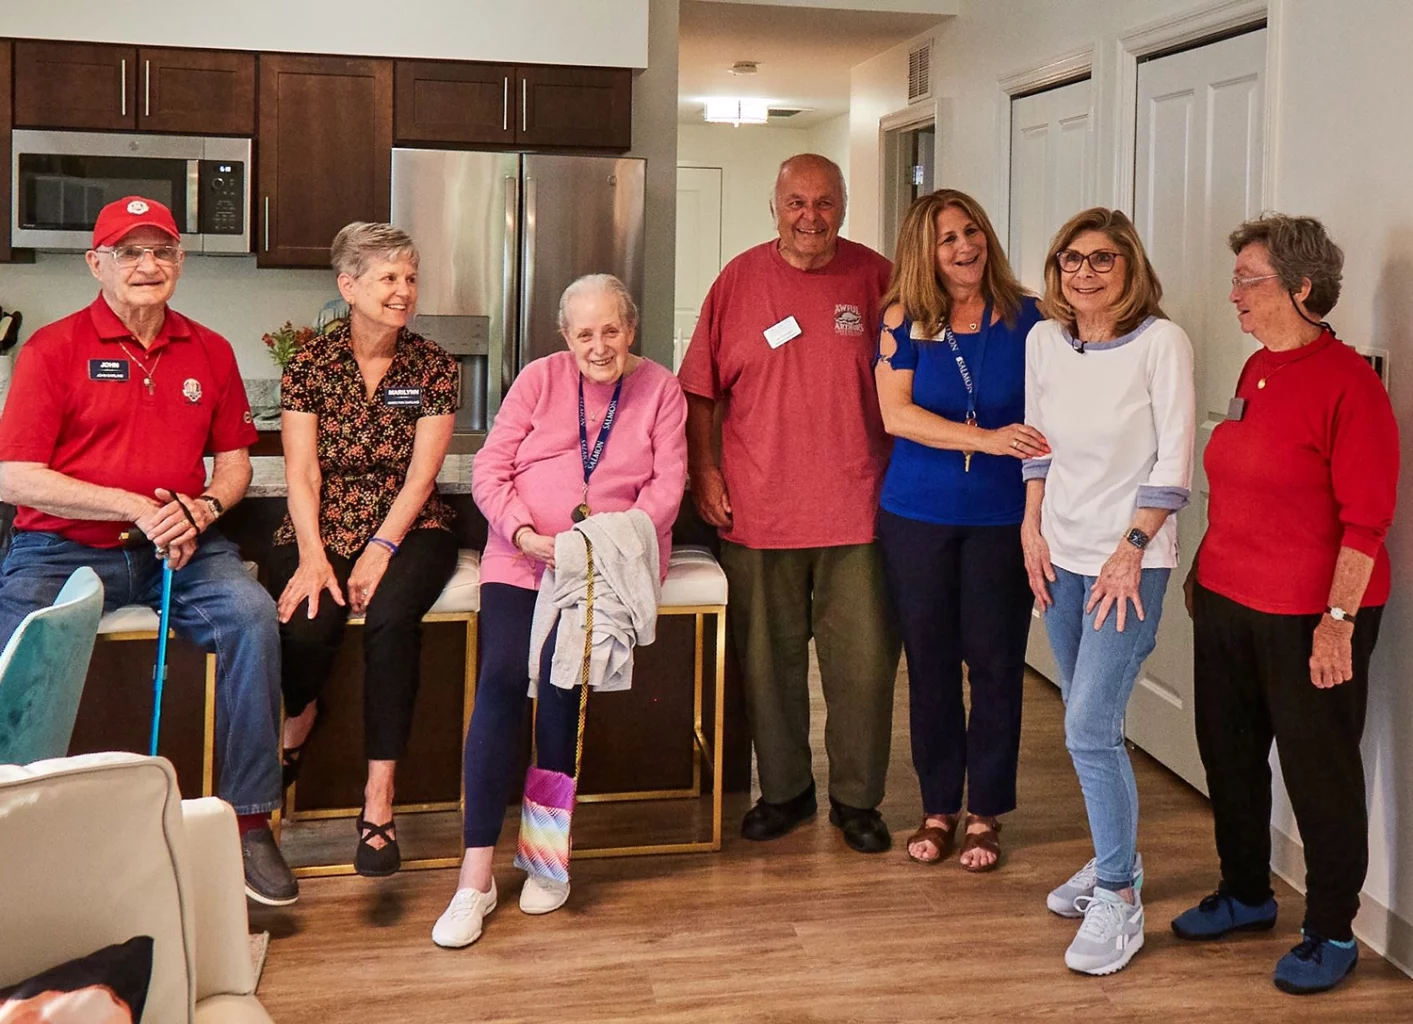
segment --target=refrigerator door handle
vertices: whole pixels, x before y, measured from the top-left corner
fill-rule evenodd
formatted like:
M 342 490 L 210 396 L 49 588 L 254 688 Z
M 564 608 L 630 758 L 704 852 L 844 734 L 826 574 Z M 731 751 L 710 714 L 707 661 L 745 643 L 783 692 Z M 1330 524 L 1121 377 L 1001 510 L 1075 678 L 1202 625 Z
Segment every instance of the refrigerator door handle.
M 530 333 L 532 320 L 535 279 L 537 220 L 536 216 L 537 194 L 537 183 L 533 176 L 526 174 L 524 179 L 525 199 L 522 241 L 522 273 L 520 311 L 516 364 L 517 371 L 523 368 L 523 354 L 531 349 Z
M 502 352 L 492 354 L 492 367 L 498 360 L 500 367 L 500 380 L 495 408 L 499 406 L 499 398 L 504 396 L 515 376 L 518 363 L 519 342 L 516 327 L 516 239 L 518 235 L 519 207 L 518 176 L 506 174 L 504 178 L 505 192 L 505 216 L 502 273 Z

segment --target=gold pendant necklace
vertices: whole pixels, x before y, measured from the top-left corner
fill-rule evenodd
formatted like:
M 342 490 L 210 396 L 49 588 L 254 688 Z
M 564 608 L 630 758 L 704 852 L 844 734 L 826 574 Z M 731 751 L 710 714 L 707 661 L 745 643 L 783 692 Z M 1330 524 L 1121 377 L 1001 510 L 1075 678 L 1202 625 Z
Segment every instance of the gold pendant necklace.
M 155 394 L 155 387 L 153 377 L 162 357 L 165 353 L 165 349 L 159 352 L 150 369 L 129 349 L 125 343 L 119 340 L 119 344 L 132 360 L 141 368 L 144 373 L 143 383 L 149 395 Z

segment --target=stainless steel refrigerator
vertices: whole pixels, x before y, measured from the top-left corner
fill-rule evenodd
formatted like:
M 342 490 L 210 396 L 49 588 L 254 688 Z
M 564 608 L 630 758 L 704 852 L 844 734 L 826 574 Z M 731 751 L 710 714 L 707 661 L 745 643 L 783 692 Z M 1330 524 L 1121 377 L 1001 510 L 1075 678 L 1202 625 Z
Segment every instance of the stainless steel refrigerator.
M 628 158 L 399 149 L 392 156 L 392 222 L 410 233 L 420 252 L 417 329 L 459 358 L 462 368 L 462 405 L 455 422 L 459 432 L 486 430 L 517 372 L 528 362 L 563 347 L 557 324 L 559 295 L 572 280 L 585 273 L 611 273 L 623 280 L 641 308 L 644 271 L 643 241 L 645 172 L 643 160 Z

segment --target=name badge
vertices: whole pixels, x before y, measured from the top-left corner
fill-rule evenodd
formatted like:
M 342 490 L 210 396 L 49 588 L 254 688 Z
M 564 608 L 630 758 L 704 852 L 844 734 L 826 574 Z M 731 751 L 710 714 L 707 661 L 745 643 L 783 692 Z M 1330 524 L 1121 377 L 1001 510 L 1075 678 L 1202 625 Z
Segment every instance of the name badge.
M 1238 421 L 1243 420 L 1247 399 L 1239 397 L 1234 397 L 1230 399 L 1227 415 L 1227 419 L 1233 421 Z
M 418 387 L 390 387 L 384 390 L 384 405 L 388 407 L 421 408 L 422 404 L 422 389 Z
M 90 380 L 101 381 L 128 381 L 130 377 L 130 369 L 128 360 L 89 359 L 88 364 L 88 374 Z
M 802 331 L 793 314 L 768 328 L 763 332 L 765 338 L 772 349 L 777 349 L 787 342 L 800 335 Z

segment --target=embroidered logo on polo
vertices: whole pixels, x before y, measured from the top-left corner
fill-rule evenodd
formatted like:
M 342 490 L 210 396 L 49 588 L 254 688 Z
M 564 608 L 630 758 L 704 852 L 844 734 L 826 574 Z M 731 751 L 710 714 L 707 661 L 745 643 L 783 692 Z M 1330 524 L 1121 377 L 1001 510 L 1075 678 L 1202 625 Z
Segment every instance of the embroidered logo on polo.
M 858 336 L 863 334 L 863 320 L 857 305 L 849 304 L 836 304 L 835 311 L 835 328 L 837 334 Z
M 88 375 L 90 380 L 99 381 L 117 381 L 124 382 L 130 380 L 130 368 L 128 360 L 89 359 L 88 364 Z
M 384 405 L 388 407 L 417 408 L 422 407 L 422 387 L 387 387 L 384 394 Z
M 141 215 L 149 212 L 150 207 L 148 203 L 139 199 L 134 199 L 128 203 L 126 209 L 128 213 L 135 215 Z
M 194 378 L 188 378 L 183 382 L 182 389 L 182 393 L 189 403 L 195 404 L 199 402 L 202 396 L 202 390 L 200 382 Z

